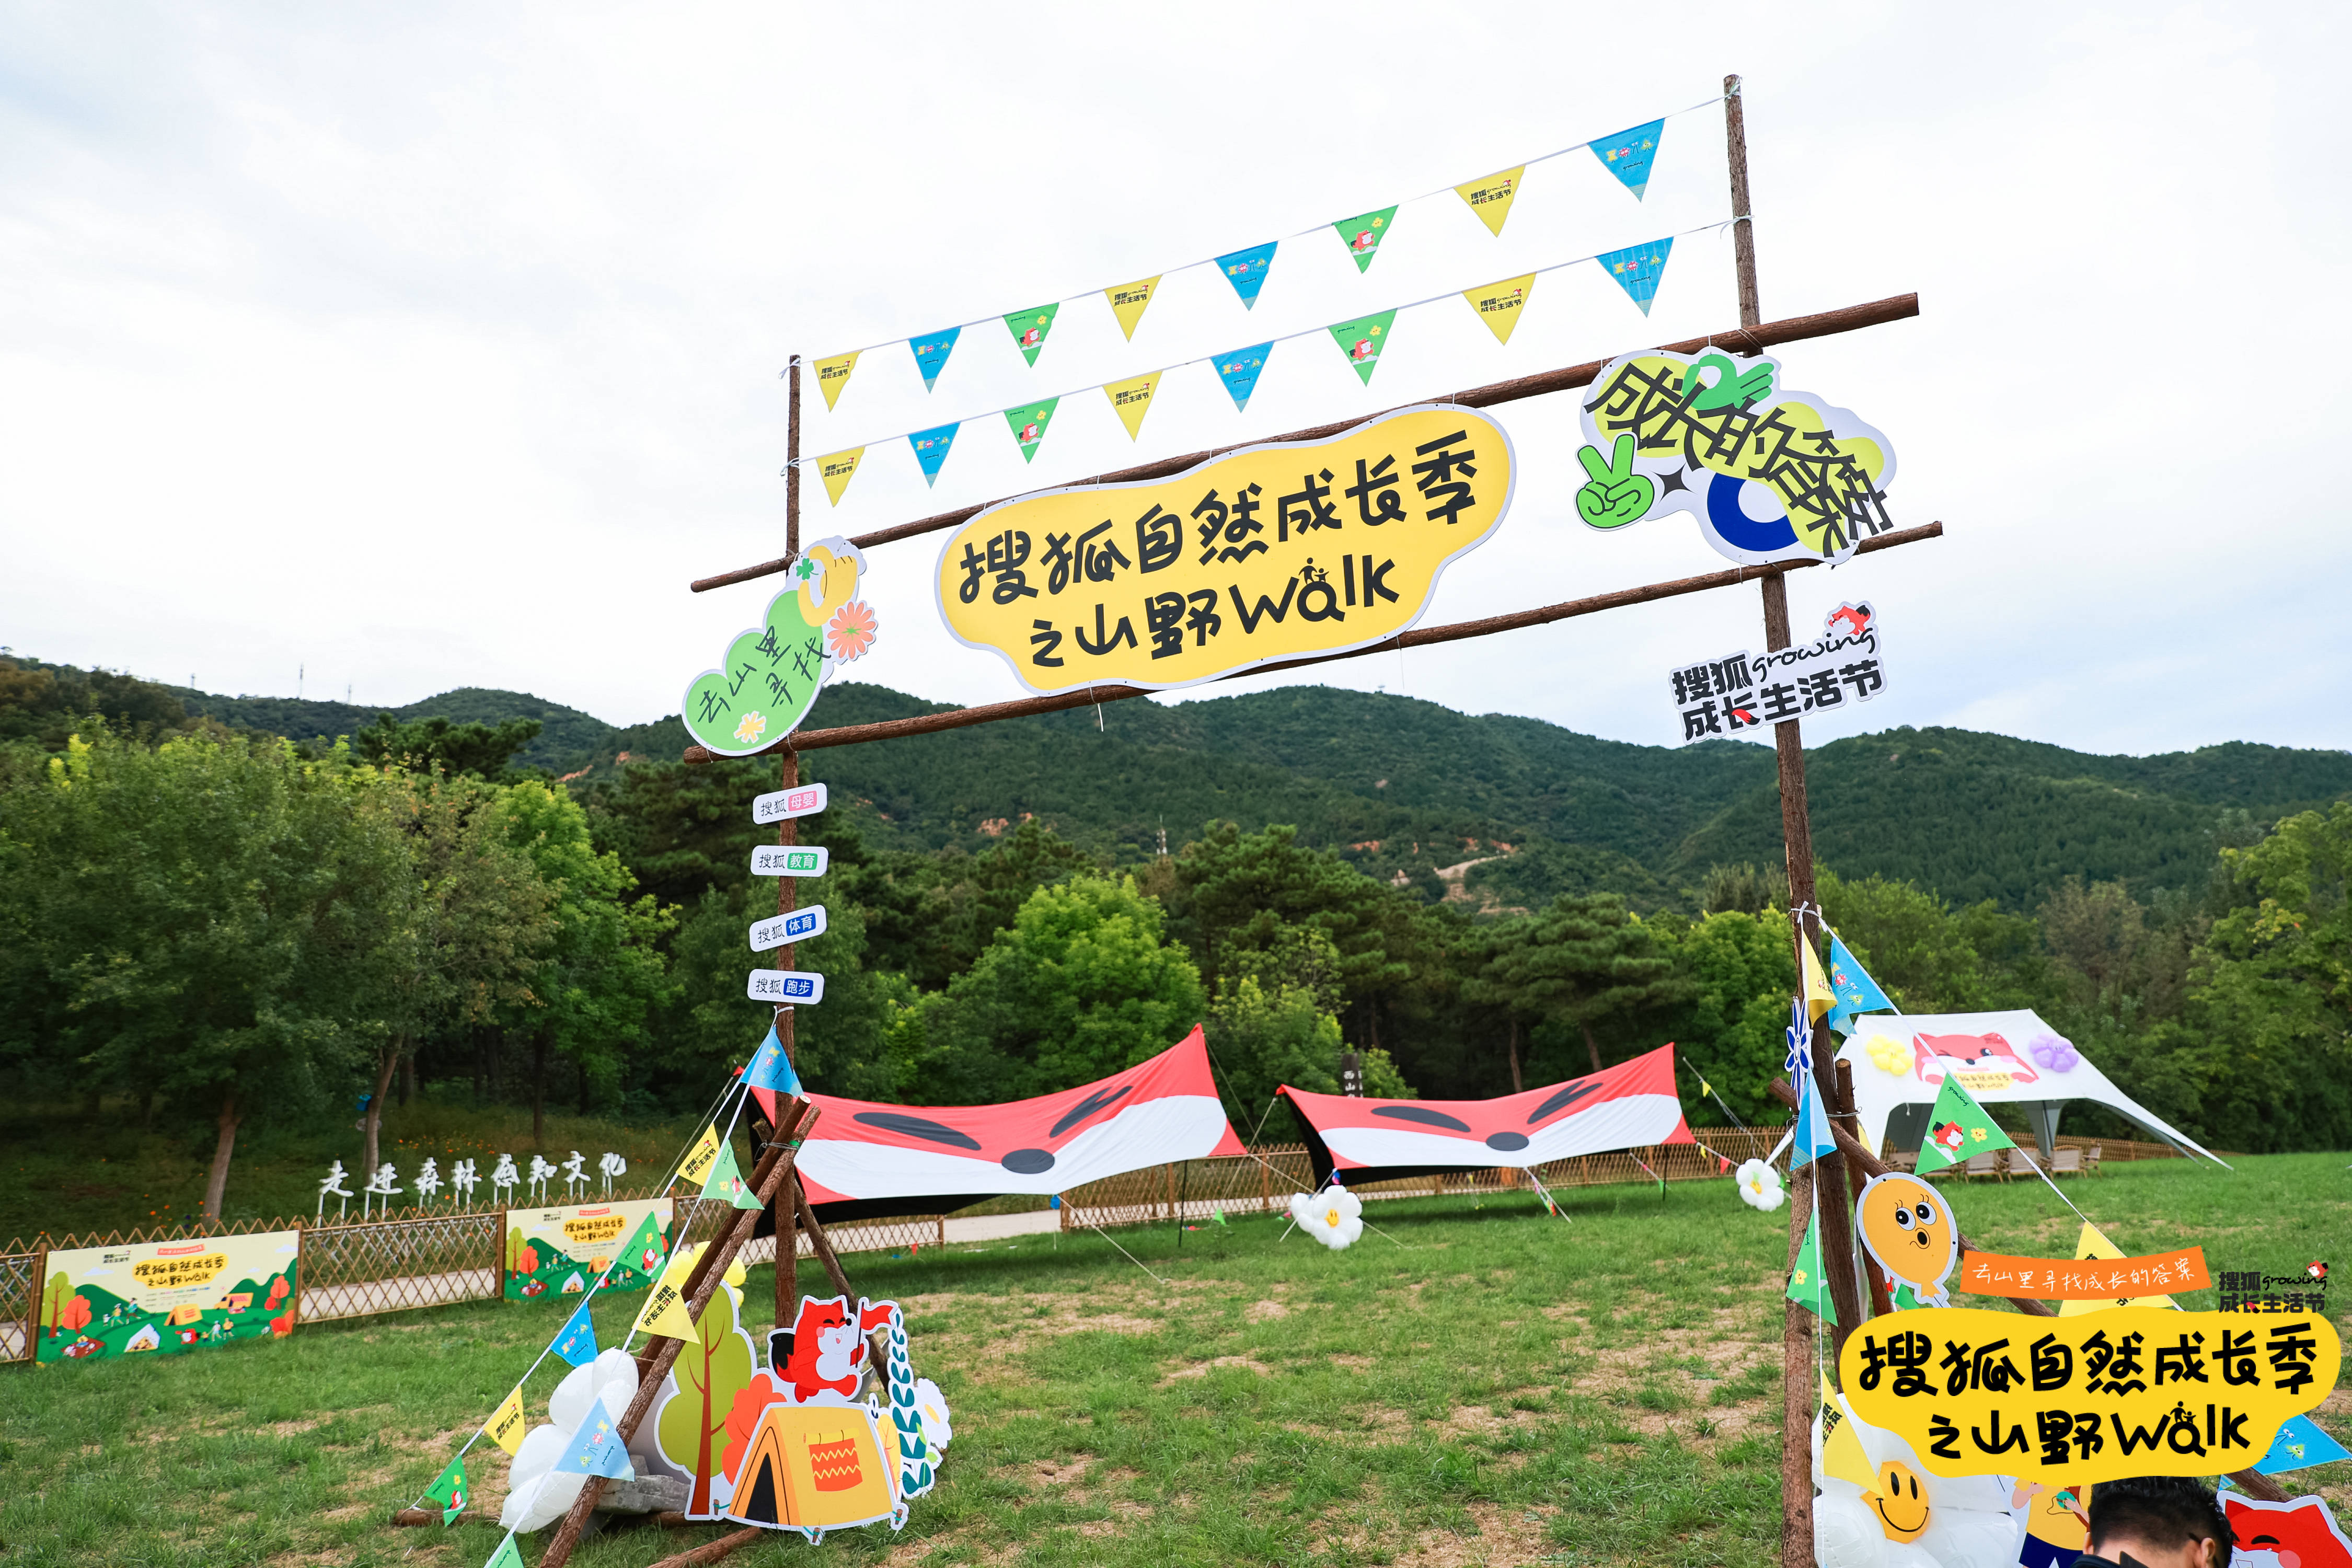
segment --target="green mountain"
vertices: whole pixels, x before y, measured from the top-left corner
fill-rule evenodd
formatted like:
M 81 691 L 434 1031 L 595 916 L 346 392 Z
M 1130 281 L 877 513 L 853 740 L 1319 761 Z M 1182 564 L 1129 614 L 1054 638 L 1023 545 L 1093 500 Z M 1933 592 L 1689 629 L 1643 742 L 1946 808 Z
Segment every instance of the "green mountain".
M 194 694 L 184 698 L 187 713 L 211 717 L 229 726 L 278 734 L 299 742 L 347 736 L 370 724 L 386 710 L 400 721 L 438 716 L 460 723 L 481 722 L 494 728 L 504 720 L 525 718 L 541 720 L 541 733 L 514 759 L 519 766 L 545 768 L 560 774 L 573 772 L 610 747 L 616 727 L 584 712 L 526 694 L 488 689 L 463 688 L 394 710 L 332 700 Z

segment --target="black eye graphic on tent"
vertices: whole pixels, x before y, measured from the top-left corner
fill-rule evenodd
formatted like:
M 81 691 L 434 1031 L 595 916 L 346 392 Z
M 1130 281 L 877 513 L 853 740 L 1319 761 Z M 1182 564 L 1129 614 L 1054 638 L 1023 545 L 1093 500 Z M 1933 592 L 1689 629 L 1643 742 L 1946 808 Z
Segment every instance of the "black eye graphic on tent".
M 1370 1110 L 1370 1115 L 1476 1137 L 1481 1135 L 1469 1121 L 1428 1107 L 1408 1104 L 1381 1104 Z M 1525 1119 L 1525 1126 L 1535 1127 L 1597 1090 L 1599 1086 L 1585 1081 L 1565 1085 L 1540 1102 Z M 1531 1142 L 1528 1134 L 1506 1124 L 1482 1135 L 1484 1145 L 1497 1152 L 1511 1152 L 1525 1149 Z M 1498 1101 L 1494 1103 L 1502 1121 L 1510 1121 L 1512 1109 Z
M 986 1156 L 984 1144 L 966 1131 L 932 1120 L 902 1111 L 858 1111 L 853 1120 L 900 1135 Z M 1045 1142 L 1061 1139 L 1131 1093 L 1131 1085 L 1122 1085 L 1094 1091 L 1066 1111 L 1045 1131 Z M 1055 1153 L 1045 1147 L 1016 1147 L 996 1157 L 997 1163 L 1016 1175 L 1036 1175 L 1051 1170 L 1056 1163 Z

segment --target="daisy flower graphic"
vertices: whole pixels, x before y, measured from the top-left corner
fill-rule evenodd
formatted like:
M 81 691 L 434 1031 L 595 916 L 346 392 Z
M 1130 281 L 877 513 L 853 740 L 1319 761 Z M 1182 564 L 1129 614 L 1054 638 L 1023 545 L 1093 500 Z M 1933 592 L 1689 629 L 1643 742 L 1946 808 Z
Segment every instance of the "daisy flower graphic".
M 827 623 L 827 637 L 830 652 L 836 660 L 846 662 L 860 657 L 871 647 L 877 637 L 877 623 L 875 614 L 866 603 L 854 601 L 844 605 Z
M 748 744 L 759 740 L 767 727 L 767 721 L 763 715 L 754 710 L 743 714 L 734 731 L 734 738 L 738 742 Z

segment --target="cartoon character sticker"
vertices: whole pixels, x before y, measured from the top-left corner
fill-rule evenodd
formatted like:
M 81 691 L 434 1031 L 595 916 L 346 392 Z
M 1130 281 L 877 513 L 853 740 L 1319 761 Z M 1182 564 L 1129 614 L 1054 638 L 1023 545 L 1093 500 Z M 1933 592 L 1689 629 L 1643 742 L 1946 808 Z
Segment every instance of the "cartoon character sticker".
M 1889 1173 L 1868 1181 L 1856 1202 L 1856 1226 L 1872 1258 L 1878 1264 L 1896 1310 L 1951 1305 L 1944 1282 L 1958 1261 L 1958 1226 L 1940 1194 L 1916 1176 Z
M 1962 1083 L 1972 1089 L 2001 1089 L 2039 1081 L 2041 1076 L 2000 1034 L 1990 1032 L 1979 1035 L 1917 1035 L 1914 1069 L 1922 1083 L 1940 1087 L 1948 1072 L 1978 1075 L 1978 1082 L 1963 1077 Z

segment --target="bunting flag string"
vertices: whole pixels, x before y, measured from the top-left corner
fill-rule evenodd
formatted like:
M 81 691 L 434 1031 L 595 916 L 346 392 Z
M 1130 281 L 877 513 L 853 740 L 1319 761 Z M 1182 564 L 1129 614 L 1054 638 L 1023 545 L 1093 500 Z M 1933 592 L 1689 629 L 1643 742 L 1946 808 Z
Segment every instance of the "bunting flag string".
M 1129 342 L 1160 284 L 1169 274 L 1214 265 L 1226 277 L 1244 308 L 1253 308 L 1282 240 L 1300 238 L 1328 226 L 1338 236 L 1362 273 L 1368 269 L 1402 206 L 1454 192 L 1498 238 L 1528 169 L 1587 148 L 1637 200 L 1643 199 L 1666 120 L 1722 103 L 1719 94 L 1633 128 L 1557 149 L 1479 179 L 1427 191 L 1399 203 L 1331 224 L 1314 226 L 1262 244 L 1176 266 L 1136 281 L 1100 289 Z M 912 347 L 927 389 L 932 391 L 962 328 L 979 324 L 971 321 L 918 338 L 888 341 L 814 361 L 828 412 L 834 410 L 862 353 L 903 340 Z M 1001 317 L 1033 369 L 1060 305 L 1096 292 L 1090 289 L 1047 304 Z
M 1238 412 L 1244 411 L 1274 347 L 1278 342 L 1328 333 L 1367 386 L 1400 312 L 1453 298 L 1465 300 L 1501 343 L 1507 343 L 1540 274 L 1593 262 L 1599 263 L 1647 316 L 1677 235 L 1637 247 L 1562 261 L 1512 278 L 1454 293 L 1434 295 L 1327 327 L 1311 328 L 1201 360 L 1186 361 L 1101 386 L 1134 439 L 1138 437 L 1144 413 L 1168 374 L 1195 363 L 1211 363 Z M 1002 413 L 1025 460 L 1032 459 L 1060 402 L 1087 387 L 994 412 Z M 961 424 L 989 416 L 984 413 L 906 435 L 928 484 L 933 486 Z M 837 505 L 869 444 L 800 461 L 817 465 L 833 504 Z M 1683 232 L 1685 236 L 1726 228 L 1736 217 Z

